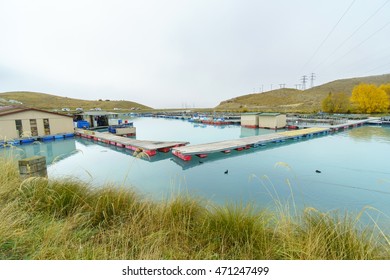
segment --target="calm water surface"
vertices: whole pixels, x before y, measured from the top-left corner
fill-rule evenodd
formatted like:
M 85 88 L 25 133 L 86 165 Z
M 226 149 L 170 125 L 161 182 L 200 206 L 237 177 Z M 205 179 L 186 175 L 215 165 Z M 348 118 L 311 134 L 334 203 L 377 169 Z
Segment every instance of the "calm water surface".
M 167 196 L 173 192 L 184 191 L 218 203 L 233 202 L 253 202 L 262 207 L 273 207 L 276 199 L 290 203 L 294 203 L 300 208 L 307 206 L 314 207 L 324 211 L 336 210 L 358 212 L 366 206 L 373 207 L 390 216 L 390 128 L 365 126 L 326 136 L 320 136 L 308 140 L 288 141 L 239 152 L 233 151 L 230 155 L 214 154 L 204 159 L 194 158 L 188 163 L 180 160 L 168 153 L 152 157 L 150 161 L 132 157 L 129 151 L 79 138 L 38 145 L 28 145 L 20 146 L 24 151 L 24 155 L 42 154 L 47 156 L 50 163 L 48 171 L 50 177 L 73 176 L 100 186 L 106 183 L 135 187 L 139 192 L 157 199 Z M 275 133 L 271 130 L 247 129 L 236 126 L 215 127 L 194 124 L 185 121 L 148 118 L 140 118 L 133 121 L 137 129 L 137 139 L 188 141 L 192 144 L 203 143 L 255 135 Z M 371 210 L 373 217 L 379 213 Z

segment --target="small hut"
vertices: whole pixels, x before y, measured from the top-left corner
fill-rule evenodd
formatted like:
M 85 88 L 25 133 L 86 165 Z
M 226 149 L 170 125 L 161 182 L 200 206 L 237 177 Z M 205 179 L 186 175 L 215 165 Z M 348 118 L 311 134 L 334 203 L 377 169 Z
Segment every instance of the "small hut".
M 259 126 L 259 113 L 244 113 L 242 114 L 241 115 L 241 126 L 251 128 L 258 128 Z
M 275 113 L 262 113 L 258 115 L 258 127 L 261 128 L 278 129 L 286 127 L 286 116 L 285 114 Z

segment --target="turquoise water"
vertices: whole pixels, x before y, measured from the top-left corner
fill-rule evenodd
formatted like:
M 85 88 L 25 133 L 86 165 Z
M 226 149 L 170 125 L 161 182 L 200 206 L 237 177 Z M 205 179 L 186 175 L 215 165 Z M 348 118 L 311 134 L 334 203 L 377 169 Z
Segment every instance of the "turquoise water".
M 157 155 L 149 160 L 132 157 L 130 151 L 80 138 L 37 145 L 28 145 L 20 146 L 28 156 L 39 153 L 48 156 L 49 165 L 48 172 L 50 177 L 73 176 L 101 186 L 105 183 L 113 183 L 120 186 L 134 186 L 141 193 L 157 199 L 168 196 L 171 192 L 184 191 L 218 203 L 233 202 L 253 202 L 262 207 L 273 207 L 276 200 L 296 205 L 300 208 L 307 206 L 314 207 L 323 211 L 333 210 L 358 212 L 366 206 L 377 208 L 386 215 L 390 215 L 390 128 L 364 126 L 326 136 L 319 136 L 311 139 L 270 144 L 265 147 L 256 148 L 241 152 L 233 151 L 231 155 L 214 154 L 204 159 L 194 158 L 188 163 L 181 161 L 170 153 Z M 188 141 L 192 144 L 203 143 L 275 132 L 271 130 L 247 129 L 236 126 L 217 127 L 196 125 L 185 121 L 148 118 L 134 119 L 134 125 L 137 129 L 137 139 L 152 140 L 173 140 Z M 372 215 L 376 217 L 378 212 L 372 210 Z

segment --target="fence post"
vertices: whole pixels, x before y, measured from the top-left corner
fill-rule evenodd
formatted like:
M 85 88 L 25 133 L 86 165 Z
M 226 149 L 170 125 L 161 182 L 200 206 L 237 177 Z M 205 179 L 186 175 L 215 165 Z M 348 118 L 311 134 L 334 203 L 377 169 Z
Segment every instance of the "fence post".
M 18 161 L 19 165 L 19 171 L 20 177 L 24 179 L 30 177 L 47 177 L 47 173 L 46 158 L 45 156 L 34 156 L 32 157 L 23 159 Z

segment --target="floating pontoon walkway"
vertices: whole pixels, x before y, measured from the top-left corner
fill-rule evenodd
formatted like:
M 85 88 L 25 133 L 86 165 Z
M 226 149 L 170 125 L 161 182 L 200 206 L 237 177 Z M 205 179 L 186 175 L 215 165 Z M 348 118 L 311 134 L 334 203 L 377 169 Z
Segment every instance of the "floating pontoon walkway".
M 374 121 L 380 120 L 380 118 L 368 118 L 370 119 L 352 120 L 348 120 L 347 122 L 340 124 L 331 125 L 327 124 L 323 124 L 321 125 L 317 123 L 303 122 L 296 124 L 298 125 L 292 125 L 301 128 L 310 128 L 315 127 L 328 128 L 333 132 L 340 131 L 338 130 L 346 129 L 355 128 Z
M 310 137 L 314 135 L 324 135 L 329 133 L 331 129 L 325 128 L 308 128 L 305 129 L 275 133 L 257 136 L 248 137 L 232 140 L 228 140 L 217 142 L 202 144 L 173 148 L 172 151 L 173 154 L 183 160 L 189 161 L 193 155 L 200 157 L 207 157 L 208 154 L 213 153 L 219 152 L 228 153 L 232 150 L 236 150 L 240 151 L 254 147 L 265 145 L 267 143 L 273 143 L 282 142 L 288 139 L 298 139 L 304 137 Z
M 329 126 L 329 127 L 333 132 L 338 131 L 342 129 L 346 129 L 355 128 L 361 126 L 370 122 L 371 121 L 379 119 L 380 118 L 368 118 L 370 119 L 356 120 L 349 120 L 347 123 L 335 125 Z
M 107 132 L 100 132 L 87 130 L 75 129 L 75 135 L 101 142 L 119 147 L 126 148 L 135 151 L 139 152 L 143 152 L 150 156 L 156 155 L 157 151 L 162 152 L 166 152 L 170 151 L 173 147 L 180 147 L 185 145 L 190 142 L 161 141 L 157 141 L 139 140 L 114 135 Z

